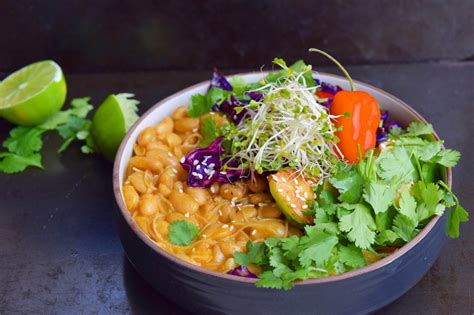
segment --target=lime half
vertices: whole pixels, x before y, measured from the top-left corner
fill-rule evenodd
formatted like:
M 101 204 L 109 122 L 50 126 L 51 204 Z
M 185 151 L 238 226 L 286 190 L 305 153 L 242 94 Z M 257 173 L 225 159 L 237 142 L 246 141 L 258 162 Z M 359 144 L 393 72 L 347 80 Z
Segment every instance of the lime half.
M 131 98 L 135 95 L 128 93 L 121 93 L 123 94 L 109 95 L 97 110 L 93 118 L 92 123 L 91 130 L 95 145 L 100 152 L 109 160 L 113 160 L 120 144 L 123 138 L 128 130 L 138 118 L 137 111 L 137 105 L 139 102 Z
M 33 63 L 13 73 L 0 83 L 0 116 L 15 124 L 32 126 L 42 123 L 52 115 L 60 110 L 64 103 L 66 98 L 66 82 L 62 70 L 58 64 L 50 60 Z

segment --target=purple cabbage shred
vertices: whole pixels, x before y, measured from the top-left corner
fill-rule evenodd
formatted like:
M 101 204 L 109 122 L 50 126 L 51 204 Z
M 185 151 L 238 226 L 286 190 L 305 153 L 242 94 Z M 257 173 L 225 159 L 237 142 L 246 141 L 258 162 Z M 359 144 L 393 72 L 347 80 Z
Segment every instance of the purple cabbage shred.
M 250 99 L 256 101 L 256 102 L 260 101 L 264 98 L 264 94 L 257 92 L 254 91 L 253 91 L 246 92 L 246 95 L 249 96 Z
M 219 88 L 223 90 L 230 91 L 234 90 L 233 89 L 231 85 L 225 77 L 218 72 L 217 68 L 214 68 L 211 80 L 210 87 Z
M 225 156 L 225 151 L 222 145 L 223 137 L 219 137 L 207 147 L 203 148 L 198 148 L 188 153 L 181 161 L 181 166 L 188 172 L 187 183 L 189 187 L 198 187 L 207 188 L 216 182 L 224 182 L 231 183 L 242 178 L 248 177 L 249 171 L 240 169 L 238 163 L 228 160 Z M 227 166 L 225 171 L 222 170 L 223 165 Z
M 238 113 L 237 112 L 235 108 L 238 107 L 244 106 L 245 104 L 239 101 L 235 95 L 231 95 L 231 101 L 229 104 L 228 100 L 223 101 L 220 105 L 214 104 L 211 110 L 215 111 L 225 113 L 229 115 L 234 123 L 238 125 L 247 115 L 248 114 L 248 110 L 244 108 Z
M 241 265 L 232 270 L 228 272 L 228 274 L 249 278 L 257 278 L 257 275 L 249 271 L 247 267 Z
M 335 94 L 338 92 L 343 90 L 340 86 L 331 84 L 320 80 L 321 79 L 314 78 L 315 81 L 321 91 L 333 94 Z
M 388 121 L 389 115 L 388 111 L 383 111 L 381 114 L 381 121 L 380 126 L 377 130 L 376 135 L 376 144 L 377 146 L 382 143 L 388 140 L 388 135 L 391 129 L 396 127 L 401 129 L 401 125 L 399 123 L 391 121 L 390 122 Z

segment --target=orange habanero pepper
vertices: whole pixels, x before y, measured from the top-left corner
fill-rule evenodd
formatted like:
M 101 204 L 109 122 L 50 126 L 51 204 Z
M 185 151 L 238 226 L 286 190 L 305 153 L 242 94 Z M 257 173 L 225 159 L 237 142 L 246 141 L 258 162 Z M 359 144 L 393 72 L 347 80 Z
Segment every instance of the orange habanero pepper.
M 337 145 L 343 156 L 344 160 L 350 163 L 357 163 L 359 159 L 359 150 L 362 158 L 368 149 L 374 148 L 376 143 L 376 132 L 380 122 L 381 114 L 380 108 L 375 98 L 366 92 L 362 91 L 355 91 L 354 85 L 351 77 L 340 63 L 334 58 L 323 51 L 316 49 L 309 49 L 313 51 L 323 54 L 334 62 L 341 70 L 349 81 L 351 87 L 351 91 L 338 91 L 334 97 L 330 110 L 331 115 L 339 116 L 334 121 L 336 128 L 342 129 L 335 134 L 340 140 Z

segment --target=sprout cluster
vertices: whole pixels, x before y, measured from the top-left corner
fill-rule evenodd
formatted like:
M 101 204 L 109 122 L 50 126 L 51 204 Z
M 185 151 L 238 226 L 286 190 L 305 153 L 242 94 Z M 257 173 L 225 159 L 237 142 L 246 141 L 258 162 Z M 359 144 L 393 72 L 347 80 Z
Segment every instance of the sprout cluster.
M 265 96 L 261 101 L 252 101 L 248 104 L 242 106 L 241 110 L 247 109 L 249 116 L 236 127 L 229 131 L 227 138 L 232 144 L 230 151 L 235 159 L 240 161 L 242 165 L 260 173 L 288 168 L 295 169 L 311 177 L 317 177 L 321 180 L 328 176 L 334 164 L 339 160 L 337 155 L 342 156 L 336 145 L 338 139 L 335 134 L 336 130 L 331 120 L 337 117 L 330 115 L 326 107 L 318 103 L 315 95 L 316 87 L 307 87 L 304 75 L 307 71 L 311 71 L 311 67 L 307 66 L 304 72 L 296 73 L 283 64 L 286 74 L 274 82 L 263 82 L 263 86 L 255 91 L 264 92 Z

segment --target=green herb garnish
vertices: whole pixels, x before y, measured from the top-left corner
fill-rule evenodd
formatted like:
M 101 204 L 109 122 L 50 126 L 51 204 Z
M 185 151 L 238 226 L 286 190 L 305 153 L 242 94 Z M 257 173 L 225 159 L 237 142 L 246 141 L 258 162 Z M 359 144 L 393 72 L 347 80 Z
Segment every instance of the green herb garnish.
M 168 239 L 172 244 L 180 246 L 187 246 L 198 236 L 199 232 L 199 228 L 195 224 L 182 220 L 178 220 L 172 222 L 169 227 Z

